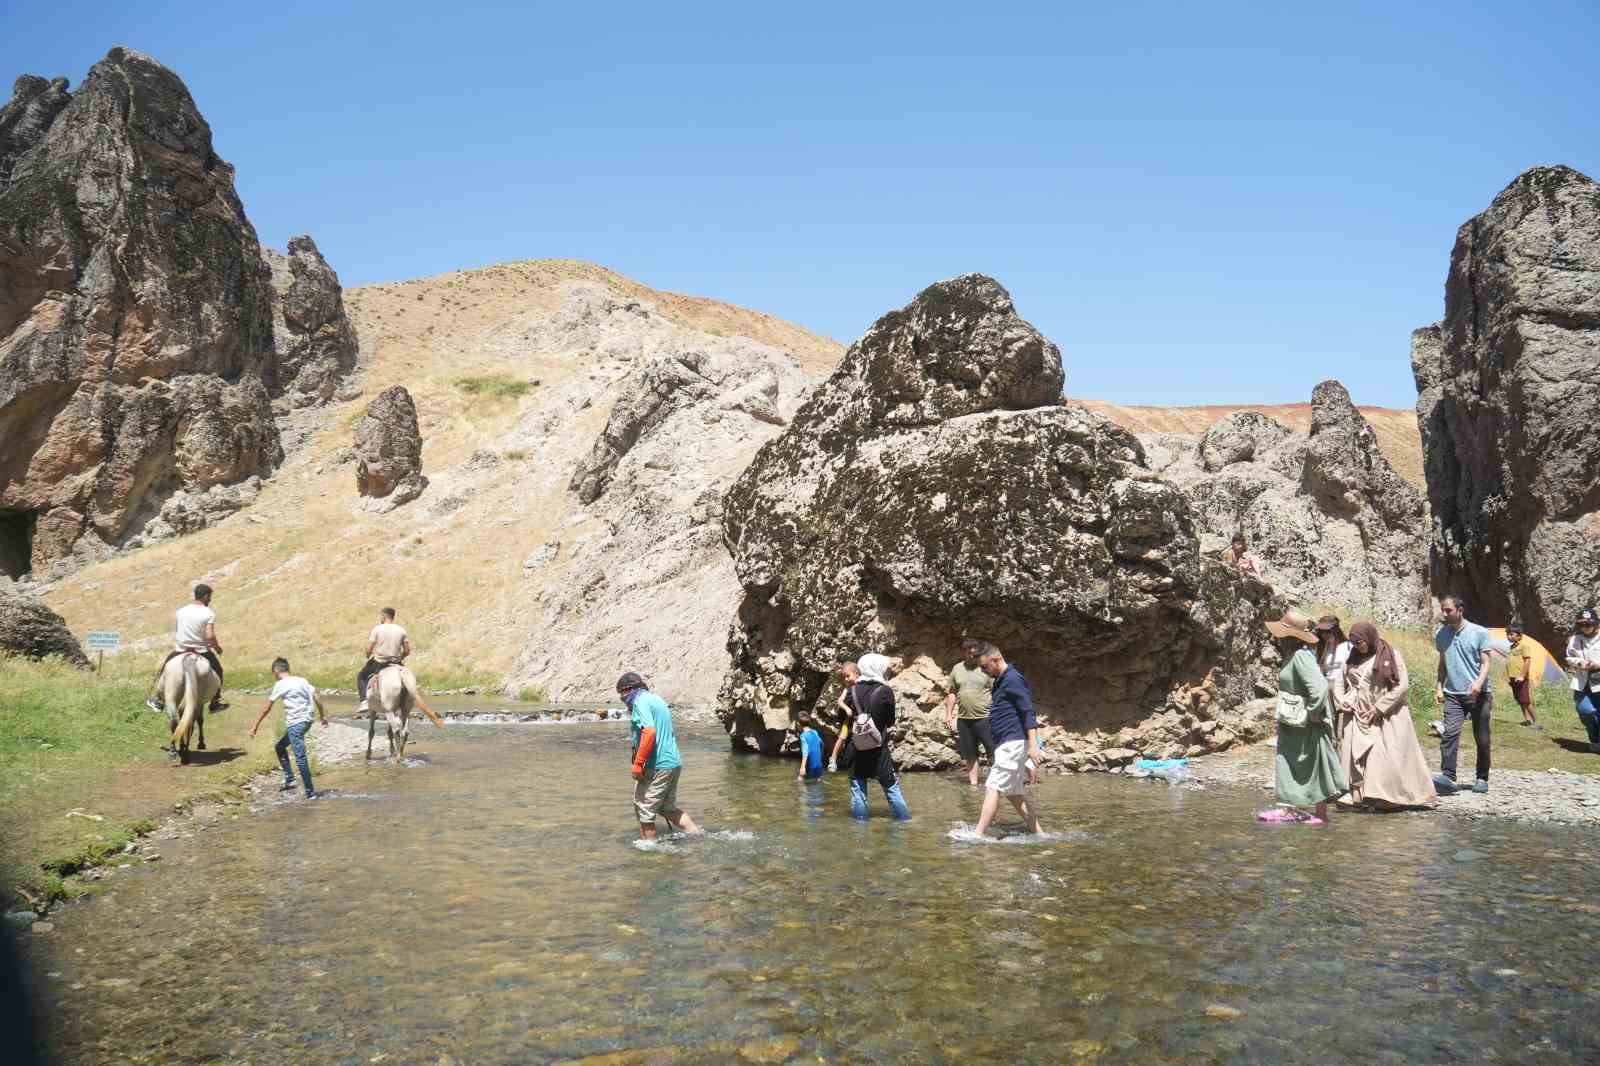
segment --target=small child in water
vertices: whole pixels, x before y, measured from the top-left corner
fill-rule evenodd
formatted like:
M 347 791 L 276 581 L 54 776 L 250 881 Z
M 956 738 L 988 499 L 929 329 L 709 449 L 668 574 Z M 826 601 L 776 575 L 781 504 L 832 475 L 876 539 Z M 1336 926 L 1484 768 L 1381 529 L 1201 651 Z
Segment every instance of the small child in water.
M 801 769 L 796 780 L 807 781 L 820 779 L 824 772 L 821 738 L 809 716 L 802 716 L 798 721 L 797 725 L 801 747 Z

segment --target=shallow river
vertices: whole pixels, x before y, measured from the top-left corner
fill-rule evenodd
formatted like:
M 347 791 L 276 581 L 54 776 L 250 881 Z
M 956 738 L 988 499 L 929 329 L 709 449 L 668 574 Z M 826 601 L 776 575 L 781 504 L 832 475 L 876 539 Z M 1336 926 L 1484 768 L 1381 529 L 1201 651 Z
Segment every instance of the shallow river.
M 763 1061 L 916 1062 L 1600 1062 L 1597 836 L 1587 831 L 1464 822 L 1436 816 L 1345 816 L 1327 830 L 1253 824 L 1254 798 L 1093 775 L 1045 781 L 1038 790 L 1051 840 L 982 844 L 952 838 L 951 830 L 976 821 L 980 797 L 954 776 L 909 776 L 905 789 L 915 820 L 896 825 L 874 785 L 872 821 L 852 822 L 844 777 L 809 786 L 794 781 L 795 763 L 732 756 L 715 727 L 681 728 L 686 767 L 679 801 L 713 833 L 651 852 L 635 848 L 624 724 L 463 726 L 417 732 L 418 766 L 335 769 L 317 783 L 334 794 L 320 803 L 293 802 L 161 845 L 162 861 L 114 879 L 108 895 L 64 911 L 30 949 L 51 997 L 52 1035 L 65 1061 L 338 1064 L 536 1063 L 594 1056 L 611 1063 Z

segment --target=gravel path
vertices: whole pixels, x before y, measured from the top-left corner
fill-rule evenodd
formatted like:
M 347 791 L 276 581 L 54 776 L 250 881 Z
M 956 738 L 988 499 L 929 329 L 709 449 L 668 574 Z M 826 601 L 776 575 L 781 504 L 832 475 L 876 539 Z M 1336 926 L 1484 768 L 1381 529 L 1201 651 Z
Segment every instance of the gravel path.
M 1600 825 L 1600 777 L 1572 773 L 1552 768 L 1545 771 L 1491 770 L 1491 791 L 1481 795 L 1465 790 L 1450 796 L 1441 796 L 1437 812 L 1472 819 L 1502 817 L 1528 822 Z M 1274 749 L 1268 742 L 1190 761 L 1193 782 L 1199 786 L 1252 790 L 1271 797 Z M 1437 752 L 1426 750 L 1432 770 L 1437 770 Z M 1464 762 L 1470 772 L 1470 748 Z

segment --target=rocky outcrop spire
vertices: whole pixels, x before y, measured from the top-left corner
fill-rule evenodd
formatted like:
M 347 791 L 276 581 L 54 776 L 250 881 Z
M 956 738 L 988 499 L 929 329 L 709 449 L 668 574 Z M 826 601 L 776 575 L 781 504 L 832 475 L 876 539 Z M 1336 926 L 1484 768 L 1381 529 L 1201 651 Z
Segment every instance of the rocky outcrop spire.
M 1600 593 L 1600 557 L 1593 552 L 1596 512 L 1600 510 L 1600 464 L 1595 463 L 1594 412 L 1600 404 L 1600 184 L 1567 166 L 1545 166 L 1526 170 L 1458 231 L 1446 284 L 1444 319 L 1413 335 L 1413 362 L 1432 516 L 1432 566 L 1436 592 L 1455 591 L 1468 597 L 1471 617 L 1495 624 L 1519 614 L 1532 634 L 1557 648 L 1579 608 L 1594 604 Z
M 0 555 L 24 554 L 34 570 L 105 554 L 148 527 L 175 493 L 202 494 L 270 471 L 282 457 L 271 399 L 309 376 L 306 367 L 334 347 L 352 353 L 337 365 L 353 364 L 353 336 L 337 302 L 324 299 L 305 324 L 313 334 L 336 333 L 314 353 L 282 366 L 275 346 L 272 275 L 234 188 L 232 167 L 215 154 L 210 129 L 180 78 L 153 58 L 115 47 L 70 95 L 64 81 L 22 77 L 0 116 L 0 532 L 12 541 Z M 285 321 L 299 321 L 305 288 L 291 285 L 283 303 Z M 326 293 L 332 272 L 309 287 Z
M 422 474 L 422 443 L 415 404 L 408 391 L 400 384 L 386 389 L 373 400 L 354 427 L 357 487 L 360 495 L 381 502 L 379 510 L 390 510 L 419 497 L 429 482 Z
M 1134 436 L 1081 409 L 1060 404 L 1060 351 L 1017 314 L 1005 289 L 988 277 L 969 275 L 930 286 L 905 307 L 884 316 L 849 350 L 834 375 L 814 392 L 782 435 L 764 446 L 726 496 L 723 529 L 744 593 L 728 642 L 733 661 L 719 697 L 719 712 L 736 745 L 774 751 L 796 712 L 811 711 L 828 720 L 837 663 L 871 649 L 902 658 L 907 667 L 893 682 L 902 702 L 899 751 L 912 768 L 952 764 L 957 758 L 936 711 L 942 679 L 965 634 L 995 640 L 1028 676 L 1042 709 L 1066 734 L 1055 748 L 1061 758 L 1084 756 L 1115 732 L 1171 713 L 1148 738 L 1151 749 L 1184 751 L 1220 730 L 1223 743 L 1237 734 L 1216 724 L 1219 712 L 1247 701 L 1260 681 L 1260 610 L 1269 592 L 1200 557 L 1186 502 L 1178 490 L 1150 473 Z

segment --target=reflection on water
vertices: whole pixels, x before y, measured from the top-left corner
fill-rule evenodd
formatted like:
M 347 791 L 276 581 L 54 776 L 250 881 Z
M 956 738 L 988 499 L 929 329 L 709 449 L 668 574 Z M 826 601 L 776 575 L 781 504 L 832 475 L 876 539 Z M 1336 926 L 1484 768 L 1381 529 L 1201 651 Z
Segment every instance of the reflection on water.
M 1050 839 L 997 846 L 969 839 L 982 797 L 954 776 L 907 779 L 913 822 L 852 822 L 845 779 L 796 783 L 793 764 L 730 755 L 717 730 L 686 727 L 681 802 L 712 834 L 636 849 L 624 726 L 461 727 L 417 736 L 426 766 L 339 769 L 325 775 L 331 802 L 287 804 L 162 846 L 163 862 L 119 879 L 99 901 L 69 909 L 31 949 L 54 1002 L 54 1034 L 68 1062 L 525 1063 L 609 1055 L 603 1062 L 843 1061 L 1148 1062 L 1594 1062 L 1600 1053 L 1600 983 L 1594 982 L 1596 837 L 1588 831 L 1463 822 L 1427 815 L 1337 817 L 1330 830 L 1255 825 L 1251 799 L 1091 777 L 1046 780 L 1039 790 Z

